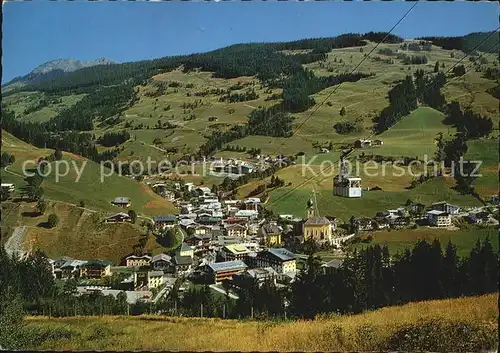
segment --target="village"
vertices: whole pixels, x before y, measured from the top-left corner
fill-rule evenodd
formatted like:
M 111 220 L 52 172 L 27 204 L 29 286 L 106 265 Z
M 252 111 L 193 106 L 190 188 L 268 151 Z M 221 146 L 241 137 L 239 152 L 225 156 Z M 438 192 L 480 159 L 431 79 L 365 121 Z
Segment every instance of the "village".
M 157 254 L 143 253 L 129 255 L 119 264 L 93 259 L 84 260 L 65 257 L 49 260 L 54 278 L 65 281 L 72 280 L 77 282 L 76 296 L 98 292 L 116 297 L 124 291 L 130 305 L 139 301 L 155 303 L 162 298 L 167 297 L 174 287 L 180 294 L 192 285 L 209 285 L 212 290 L 237 300 L 234 289 L 240 278 L 252 278 L 261 284 L 270 280 L 277 286 L 285 288 L 291 284 L 304 266 L 304 244 L 310 242 L 333 255 L 329 261 L 323 261 L 322 267 L 324 271 L 341 266 L 349 243 L 359 235 L 386 229 L 414 229 L 420 226 L 444 228 L 452 231 L 458 229 L 454 224 L 460 222 L 497 226 L 498 222 L 485 207 L 461 207 L 444 201 L 426 205 L 409 200 L 405 206 L 394 209 L 382 210 L 372 217 L 354 218 L 342 223 L 334 217 L 320 216 L 312 197 L 302 208 L 304 217 L 298 218 L 291 215 L 273 215 L 266 211 L 259 197 L 249 197 L 242 200 L 230 199 L 206 186 L 198 186 L 190 182 L 168 180 L 164 182 L 146 182 L 152 190 L 173 203 L 179 211 L 178 215 L 171 214 L 154 216 L 147 225 L 158 239 L 166 239 L 177 244 L 170 252 Z M 334 197 L 362 197 L 361 178 L 351 178 L 343 168 L 334 179 Z M 118 196 L 110 203 L 124 210 L 103 219 L 105 223 L 134 222 L 133 200 L 126 196 Z M 15 186 L 11 184 L 2 184 L 2 188 L 13 190 Z M 492 204 L 498 203 L 498 195 L 491 199 Z M 186 200 L 186 194 L 191 196 Z

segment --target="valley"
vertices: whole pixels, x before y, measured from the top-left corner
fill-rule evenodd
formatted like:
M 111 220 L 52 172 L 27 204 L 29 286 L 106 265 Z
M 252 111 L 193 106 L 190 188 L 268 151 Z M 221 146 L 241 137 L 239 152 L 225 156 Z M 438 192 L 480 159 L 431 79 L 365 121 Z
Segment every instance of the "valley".
M 2 85 L 1 231 L 0 246 L 0 320 L 8 329 L 0 339 L 0 349 L 182 350 L 449 351 L 490 351 L 497 348 L 499 217 L 498 157 L 500 113 L 498 96 L 500 74 L 497 31 L 475 32 L 454 37 L 428 37 L 405 38 L 391 32 L 350 33 L 291 41 L 239 43 L 204 52 L 154 57 L 140 52 L 149 59 L 130 61 L 55 59 Z

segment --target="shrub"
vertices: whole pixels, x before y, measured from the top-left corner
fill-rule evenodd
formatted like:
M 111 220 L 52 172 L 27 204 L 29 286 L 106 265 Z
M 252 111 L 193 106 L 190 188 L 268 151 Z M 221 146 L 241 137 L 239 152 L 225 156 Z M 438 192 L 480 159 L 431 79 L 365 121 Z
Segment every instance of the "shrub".
M 396 330 L 388 340 L 387 349 L 391 350 L 412 351 L 451 351 L 458 352 L 481 351 L 491 350 L 495 348 L 497 333 L 494 327 L 480 326 L 470 322 L 458 320 L 437 319 L 431 319 L 421 320 L 416 323 L 405 325 Z
M 48 222 L 47 223 L 49 227 L 50 228 L 54 228 L 59 222 L 59 217 L 55 214 L 50 214 L 48 218 Z

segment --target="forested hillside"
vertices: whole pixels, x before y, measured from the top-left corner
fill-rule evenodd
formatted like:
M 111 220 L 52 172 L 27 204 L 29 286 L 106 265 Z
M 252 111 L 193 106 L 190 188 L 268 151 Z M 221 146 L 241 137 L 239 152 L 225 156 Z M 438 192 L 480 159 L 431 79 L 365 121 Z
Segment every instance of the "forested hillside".
M 498 58 L 491 53 L 498 44 L 498 37 L 493 35 L 479 47 L 474 47 L 490 34 L 485 33 L 453 38 L 434 37 L 406 40 L 398 36 L 371 32 L 364 34 L 347 34 L 331 38 L 306 39 L 283 43 L 254 43 L 234 45 L 209 52 L 134 62 L 88 67 L 10 90 L 2 101 L 2 125 L 5 130 L 36 147 L 63 150 L 100 162 L 105 160 L 122 161 L 145 160 L 148 156 L 175 161 L 192 157 L 214 156 L 254 158 L 257 146 L 261 155 L 314 156 L 324 147 L 332 152 L 331 159 L 335 159 L 342 149 L 354 145 L 354 141 L 376 134 L 381 138 L 418 109 L 431 107 L 449 117 L 438 124 L 429 119 L 412 120 L 423 132 L 428 124 L 432 124 L 432 134 L 445 133 L 444 140 L 452 140 L 451 128 L 470 134 L 469 138 L 476 139 L 494 136 L 498 127 Z M 387 140 L 380 152 L 381 156 L 421 158 L 423 152 L 435 154 L 434 136 L 414 138 L 404 129 L 401 140 Z M 219 184 L 224 180 L 215 178 L 199 178 Z M 287 170 L 283 179 L 295 186 L 294 177 L 286 177 Z

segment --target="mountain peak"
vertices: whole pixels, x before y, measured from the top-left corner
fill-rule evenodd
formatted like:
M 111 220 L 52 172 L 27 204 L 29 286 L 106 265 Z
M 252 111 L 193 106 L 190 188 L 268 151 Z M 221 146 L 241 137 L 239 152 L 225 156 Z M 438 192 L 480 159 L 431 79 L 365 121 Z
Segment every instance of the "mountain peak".
M 61 58 L 48 61 L 38 66 L 32 71 L 26 75 L 21 77 L 18 77 L 7 83 L 4 87 L 14 83 L 18 85 L 22 85 L 39 82 L 69 72 L 75 71 L 84 68 L 99 65 L 106 65 L 115 64 L 115 62 L 103 57 L 99 58 L 99 59 L 91 61 L 84 61 L 68 58 Z
M 28 75 L 32 75 L 45 74 L 51 71 L 56 70 L 60 70 L 64 72 L 70 72 L 75 71 L 82 68 L 94 66 L 99 65 L 104 65 L 113 64 L 114 62 L 110 60 L 103 57 L 93 61 L 82 61 L 74 59 L 58 59 L 52 60 L 40 65 L 36 68 Z

